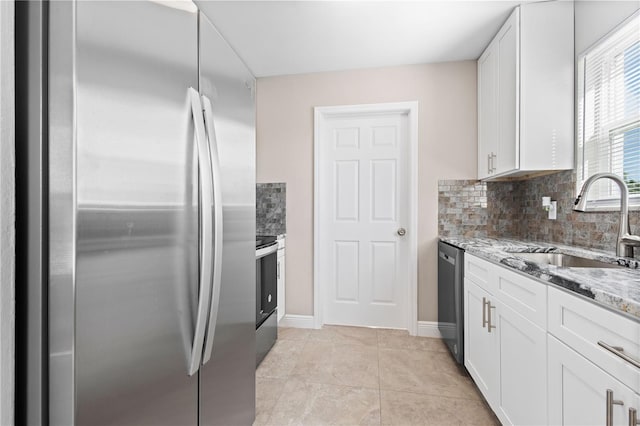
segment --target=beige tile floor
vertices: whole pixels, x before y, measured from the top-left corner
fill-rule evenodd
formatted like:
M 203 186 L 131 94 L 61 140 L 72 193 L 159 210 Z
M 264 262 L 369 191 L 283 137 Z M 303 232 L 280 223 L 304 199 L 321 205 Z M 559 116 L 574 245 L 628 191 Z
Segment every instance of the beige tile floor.
M 256 419 L 254 425 L 323 425 L 330 424 L 353 425 L 494 425 L 500 424 L 484 401 L 470 378 L 459 369 L 440 339 L 413 337 L 406 332 L 397 330 L 381 330 L 353 327 L 326 326 L 319 330 L 280 328 L 278 341 L 256 371 Z

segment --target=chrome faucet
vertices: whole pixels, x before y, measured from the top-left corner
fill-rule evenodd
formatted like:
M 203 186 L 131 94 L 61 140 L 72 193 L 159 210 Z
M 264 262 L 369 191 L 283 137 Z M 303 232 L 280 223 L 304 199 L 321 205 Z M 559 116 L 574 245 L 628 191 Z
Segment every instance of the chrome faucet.
M 602 178 L 607 178 L 617 183 L 620 189 L 621 198 L 620 219 L 619 230 L 616 249 L 616 256 L 633 257 L 633 246 L 640 246 L 640 236 L 631 235 L 628 214 L 629 191 L 625 182 L 618 175 L 610 173 L 598 173 L 591 176 L 585 181 L 579 194 L 574 203 L 573 211 L 583 212 L 587 212 L 587 196 L 590 188 L 594 182 Z

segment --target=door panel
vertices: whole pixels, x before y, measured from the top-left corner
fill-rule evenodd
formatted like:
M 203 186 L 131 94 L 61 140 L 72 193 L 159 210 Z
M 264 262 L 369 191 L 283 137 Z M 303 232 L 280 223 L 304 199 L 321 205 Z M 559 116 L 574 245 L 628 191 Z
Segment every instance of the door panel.
M 191 114 L 187 94 L 188 87 L 197 87 L 197 14 L 149 2 L 121 2 L 116 6 L 108 2 L 78 2 L 76 6 L 77 48 L 76 120 L 77 124 L 76 179 L 77 212 L 75 353 L 76 409 L 77 424 L 197 425 L 197 378 L 187 376 L 187 363 L 190 355 L 198 287 L 198 226 L 197 167 Z
M 397 205 L 396 200 L 397 179 L 396 168 L 396 159 L 391 160 L 375 160 L 371 162 L 371 205 L 370 209 L 371 215 L 371 221 L 396 221 L 396 209 Z
M 218 155 L 220 160 L 224 226 L 220 300 L 211 359 L 200 370 L 200 425 L 228 425 L 251 424 L 255 417 L 255 367 L 256 363 L 255 326 L 256 286 L 255 249 L 255 110 L 253 97 L 254 79 L 242 62 L 206 18 L 200 13 L 200 92 L 212 101 Z
M 359 286 L 359 241 L 335 241 L 335 265 L 336 299 L 343 302 L 358 302 Z
M 325 293 L 324 323 L 334 324 L 407 328 L 408 270 L 408 239 L 397 234 L 398 228 L 407 226 L 409 221 L 408 188 L 409 177 L 407 115 L 402 113 L 364 114 L 329 117 L 323 126 L 321 138 L 319 181 L 321 245 L 320 253 L 321 287 Z
M 499 345 L 499 370 L 500 390 L 496 408 L 499 417 L 505 424 L 528 425 L 538 425 L 547 424 L 546 393 L 546 332 L 501 302 L 493 298 L 492 303 L 497 305 L 495 322 L 496 326 L 494 332 L 498 335 Z
M 465 279 L 464 319 L 465 323 L 464 336 L 465 365 L 477 386 L 492 407 L 498 395 L 497 387 L 498 383 L 498 365 L 497 334 L 495 330 L 489 334 L 483 320 L 488 316 L 487 309 L 483 303 L 483 298 L 491 302 L 491 295 L 468 279 Z
M 493 174 L 493 170 L 492 155 L 497 153 L 497 106 L 498 62 L 498 47 L 496 43 L 492 43 L 486 50 L 478 61 L 478 176 L 480 179 L 485 178 Z
M 496 164 L 496 173 L 502 173 L 517 168 L 519 164 L 519 129 L 518 122 L 519 100 L 518 91 L 519 83 L 518 74 L 519 70 L 518 61 L 519 36 L 518 29 L 519 12 L 517 8 L 512 14 L 498 36 L 499 67 L 498 71 L 499 81 L 497 90 L 498 94 L 497 140 L 498 142 Z
M 398 268 L 395 242 L 374 242 L 370 244 L 371 250 L 371 265 L 372 291 L 372 303 L 394 303 L 394 292 L 395 272 Z
M 359 207 L 358 203 L 359 197 L 359 161 L 347 160 L 349 161 L 335 161 L 335 184 L 334 188 L 335 198 L 335 221 L 348 221 L 357 222 L 359 218 Z

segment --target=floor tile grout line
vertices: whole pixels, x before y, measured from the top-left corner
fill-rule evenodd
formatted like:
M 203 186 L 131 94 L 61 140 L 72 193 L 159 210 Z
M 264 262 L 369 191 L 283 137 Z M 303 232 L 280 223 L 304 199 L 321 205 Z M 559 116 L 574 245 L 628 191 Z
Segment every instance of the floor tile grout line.
M 450 399 L 455 399 L 460 400 L 471 401 L 484 402 L 483 398 L 472 398 L 461 396 L 454 396 L 444 395 L 440 393 L 428 393 L 406 390 L 391 389 L 385 388 L 387 389 L 380 389 L 388 392 L 408 393 L 410 394 L 423 396 L 438 397 Z
M 321 382 L 313 380 L 308 380 L 298 379 L 302 382 L 308 384 L 321 385 L 328 386 L 341 387 L 355 389 L 362 389 L 374 391 L 378 389 L 376 387 L 372 387 L 357 385 L 340 384 L 332 383 Z M 291 376 L 293 377 L 289 377 L 292 379 L 296 378 L 296 376 Z

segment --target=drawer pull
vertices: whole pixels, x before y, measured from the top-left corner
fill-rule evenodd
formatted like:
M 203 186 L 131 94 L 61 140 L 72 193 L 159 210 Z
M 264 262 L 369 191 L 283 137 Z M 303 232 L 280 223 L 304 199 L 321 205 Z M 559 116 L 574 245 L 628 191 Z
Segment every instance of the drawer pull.
M 638 368 L 640 368 L 640 361 L 634 359 L 625 353 L 623 348 L 621 347 L 608 345 L 608 344 L 602 341 L 598 341 L 598 345 L 602 347 L 612 353 L 628 362 Z
M 613 405 L 624 405 L 624 402 L 619 400 L 614 400 L 613 393 L 612 389 L 606 389 L 606 426 L 613 426 Z
M 637 410 L 634 408 L 629 408 L 629 426 L 635 426 L 640 425 L 640 423 L 638 420 L 637 414 Z
M 486 307 L 488 303 L 485 297 L 483 297 L 483 301 L 482 322 L 482 327 L 484 328 L 487 324 L 488 322 L 486 318 Z
M 488 303 L 488 315 L 487 313 L 488 319 L 488 332 L 491 333 L 491 330 L 496 328 L 496 326 L 492 325 L 492 322 L 491 309 L 495 309 L 496 307 L 497 306 L 492 306 L 490 300 Z

